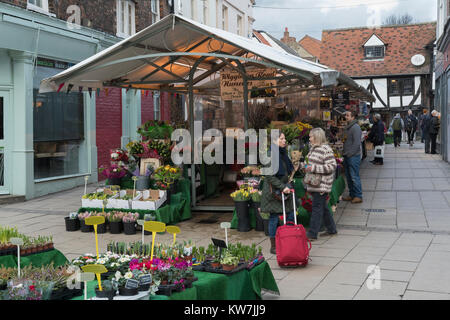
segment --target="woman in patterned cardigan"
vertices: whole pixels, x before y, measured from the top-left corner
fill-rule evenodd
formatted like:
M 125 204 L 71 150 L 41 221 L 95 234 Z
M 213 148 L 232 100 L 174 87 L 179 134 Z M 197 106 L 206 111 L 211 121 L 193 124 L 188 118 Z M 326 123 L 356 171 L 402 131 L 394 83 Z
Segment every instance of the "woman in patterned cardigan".
M 336 225 L 327 205 L 327 196 L 331 191 L 334 180 L 334 175 L 337 165 L 333 151 L 328 144 L 326 138 L 324 130 L 320 128 L 313 128 L 310 133 L 310 139 L 311 149 L 308 155 L 308 163 L 305 167 L 305 172 L 309 173 L 318 174 L 321 178 L 320 185 L 316 186 L 306 185 L 307 191 L 311 194 L 313 199 L 312 206 L 312 212 L 309 229 L 307 235 L 310 240 L 315 240 L 322 224 L 322 218 L 327 231 L 322 235 L 332 235 L 337 234 Z

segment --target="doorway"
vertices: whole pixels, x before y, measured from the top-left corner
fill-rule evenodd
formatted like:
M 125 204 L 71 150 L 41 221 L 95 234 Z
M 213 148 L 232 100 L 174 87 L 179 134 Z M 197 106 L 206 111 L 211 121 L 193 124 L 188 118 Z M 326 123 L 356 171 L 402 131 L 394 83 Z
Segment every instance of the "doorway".
M 5 122 L 6 112 L 9 101 L 8 99 L 9 93 L 0 92 L 0 194 L 9 194 L 9 181 L 7 173 L 8 158 L 7 156 L 6 133 Z

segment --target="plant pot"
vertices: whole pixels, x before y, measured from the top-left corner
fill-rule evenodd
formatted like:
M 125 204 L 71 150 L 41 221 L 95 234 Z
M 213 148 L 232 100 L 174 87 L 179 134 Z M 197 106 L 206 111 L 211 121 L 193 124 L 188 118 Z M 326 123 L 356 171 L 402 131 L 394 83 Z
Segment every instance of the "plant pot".
M 136 234 L 136 224 L 135 222 L 125 223 L 124 221 L 123 225 L 123 229 L 125 234 L 128 235 L 132 235 Z
M 137 176 L 138 180 L 136 182 L 136 190 L 143 191 L 141 190 L 146 190 L 150 188 L 150 178 L 147 176 Z
M 94 229 L 92 225 L 87 225 L 85 224 L 85 220 L 80 220 L 80 226 L 81 232 L 86 233 L 90 232 L 94 232 Z
M 266 236 L 269 236 L 269 219 L 263 219 L 263 222 L 264 232 Z
M 107 227 L 106 223 L 102 223 L 104 224 L 99 224 L 97 227 L 97 233 L 99 234 L 103 234 L 107 232 Z
M 119 185 L 120 187 L 121 183 L 122 178 L 108 178 L 108 185 Z
M 119 290 L 119 295 L 124 296 L 133 296 L 138 294 L 139 293 L 138 288 L 129 289 L 124 287 L 120 287 Z
M 172 286 L 166 285 L 161 285 L 158 288 L 158 292 L 157 290 L 156 294 L 159 295 L 171 296 L 173 288 Z
M 101 291 L 100 292 L 98 288 L 95 289 L 96 297 L 101 298 L 108 298 L 108 300 L 113 300 L 114 296 L 116 296 L 116 290 L 111 290 L 107 291 L 105 290 Z
M 225 271 L 231 271 L 235 269 L 237 267 L 234 265 L 230 265 L 224 264 L 223 266 L 222 264 L 222 269 Z
M 70 217 L 65 217 L 65 221 L 66 231 L 71 232 L 72 232 L 80 230 L 80 221 L 78 218 L 74 219 L 70 219 Z
M 264 220 L 259 212 L 260 202 L 253 202 L 253 208 L 255 208 L 256 225 L 255 228 L 256 231 L 264 231 Z
M 138 289 L 139 292 L 146 291 L 148 291 L 150 288 L 150 284 L 145 284 L 147 285 L 140 285 Z
M 220 262 L 211 262 L 211 267 L 216 269 L 220 268 L 220 264 L 221 266 Z
M 110 233 L 113 234 L 121 234 L 123 229 L 123 225 L 122 221 L 116 222 L 114 222 L 110 221 L 109 223 L 110 229 Z
M 238 228 L 237 228 L 239 232 L 247 232 L 251 230 L 250 224 L 249 209 L 249 201 L 235 201 L 236 215 L 237 213 L 238 221 Z
M 51 243 L 49 243 L 49 250 L 53 250 L 54 249 L 54 245 L 51 241 Z

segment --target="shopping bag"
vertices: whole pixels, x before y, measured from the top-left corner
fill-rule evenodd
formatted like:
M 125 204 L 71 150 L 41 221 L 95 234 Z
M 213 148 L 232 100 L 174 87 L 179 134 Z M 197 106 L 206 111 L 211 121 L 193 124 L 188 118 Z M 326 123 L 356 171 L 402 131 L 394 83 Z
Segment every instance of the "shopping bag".
M 368 141 L 366 141 L 366 150 L 369 151 L 373 150 L 374 148 L 374 146 L 372 142 Z
M 379 158 L 384 158 L 384 146 L 376 146 L 374 150 L 374 157 Z

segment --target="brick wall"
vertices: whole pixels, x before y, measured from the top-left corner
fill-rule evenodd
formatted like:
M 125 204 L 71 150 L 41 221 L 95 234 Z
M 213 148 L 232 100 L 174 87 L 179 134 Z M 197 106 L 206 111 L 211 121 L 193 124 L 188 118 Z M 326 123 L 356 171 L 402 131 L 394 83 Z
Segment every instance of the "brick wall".
M 6 3 L 8 4 L 17 6 L 22 8 L 26 8 L 27 6 L 27 0 L 0 0 L 0 2 Z
M 94 1 L 90 0 L 48 0 L 49 7 L 49 11 L 55 14 L 58 19 L 67 20 L 71 14 L 67 14 L 67 8 L 71 5 L 78 5 L 81 10 L 81 21 L 83 26 L 114 35 L 117 33 L 116 0 L 98 0 Z M 133 0 L 135 4 L 136 32 L 138 32 L 151 25 L 151 0 Z M 27 0 L 0 0 L 2 2 L 14 5 L 26 9 L 27 5 Z M 165 8 L 163 4 L 162 8 Z
M 96 134 L 98 155 L 98 168 L 102 165 L 110 165 L 110 149 L 120 148 L 121 144 L 122 128 L 122 98 L 121 89 L 110 89 L 107 97 L 104 91 L 96 98 Z M 105 179 L 103 175 L 99 174 L 99 180 L 103 180 Z
M 145 96 L 145 90 L 143 96 L 142 94 L 141 103 L 141 122 L 142 124 L 150 120 L 154 120 L 154 113 L 153 96 L 152 92 L 149 92 L 147 96 Z
M 160 96 L 161 114 L 161 120 L 170 122 L 170 103 L 169 98 L 170 100 L 169 93 L 165 92 L 161 92 Z

